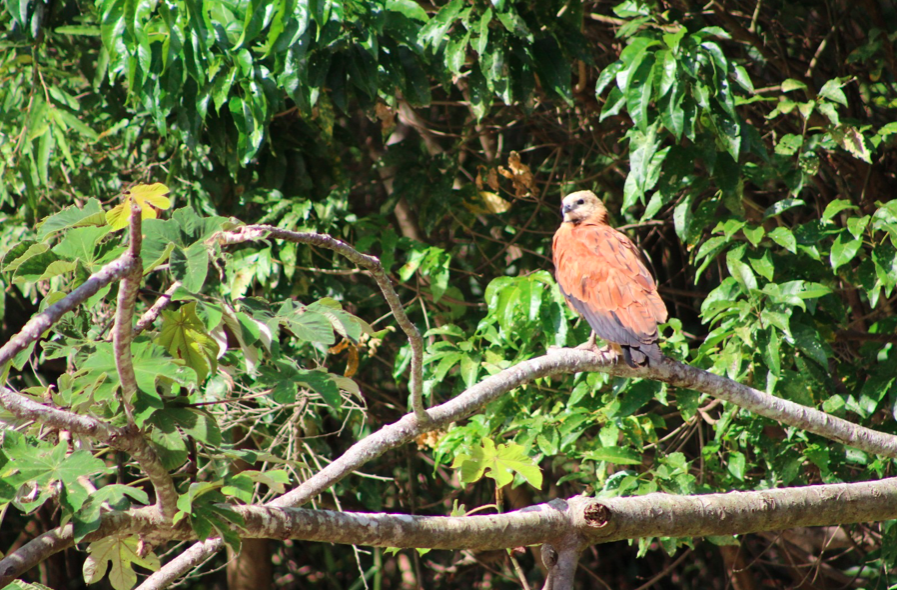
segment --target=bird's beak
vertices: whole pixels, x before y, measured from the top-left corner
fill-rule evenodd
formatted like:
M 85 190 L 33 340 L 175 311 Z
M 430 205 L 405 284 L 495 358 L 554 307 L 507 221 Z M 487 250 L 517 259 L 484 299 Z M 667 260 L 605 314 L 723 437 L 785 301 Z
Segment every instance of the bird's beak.
M 565 215 L 572 210 L 573 207 L 571 205 L 564 203 L 561 208 L 562 215 Z

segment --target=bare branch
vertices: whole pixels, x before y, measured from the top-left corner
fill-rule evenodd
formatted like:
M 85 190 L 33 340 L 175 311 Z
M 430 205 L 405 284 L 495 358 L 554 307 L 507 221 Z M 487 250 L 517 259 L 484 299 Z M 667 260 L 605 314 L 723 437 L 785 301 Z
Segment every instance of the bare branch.
M 663 362 L 644 370 L 634 370 L 624 366 L 615 367 L 612 373 L 617 376 L 640 377 L 662 381 L 678 387 L 692 389 L 735 404 L 751 412 L 807 431 L 875 455 L 897 458 L 897 436 L 869 429 L 815 409 L 773 396 L 728 379 L 665 357 Z M 570 351 L 575 355 L 592 354 L 584 351 Z
M 134 395 L 138 389 L 136 377 L 133 366 L 131 348 L 133 313 L 142 274 L 142 262 L 140 258 L 140 246 L 142 242 L 141 229 L 141 207 L 133 201 L 130 213 L 130 244 L 126 254 L 131 260 L 131 271 L 122 278 L 119 288 L 114 325 L 112 331 L 114 358 L 122 389 L 123 405 L 130 424 L 134 424 L 131 410 Z
M 418 420 L 425 423 L 429 418 L 423 405 L 422 394 L 423 340 L 417 327 L 410 321 L 396 292 L 380 261 L 375 257 L 362 254 L 344 242 L 329 235 L 309 232 L 295 232 L 265 225 L 251 225 L 242 227 L 234 231 L 217 234 L 214 238 L 222 245 L 235 244 L 264 239 L 270 237 L 287 241 L 312 245 L 330 249 L 370 272 L 377 283 L 398 324 L 408 338 L 412 352 L 410 385 L 412 409 Z
M 20 352 L 39 339 L 43 333 L 47 330 L 64 315 L 95 294 L 104 287 L 132 271 L 133 259 L 126 253 L 120 257 L 102 268 L 76 289 L 67 296 L 35 316 L 14 336 L 0 349 L 0 369 Z
M 134 590 L 160 590 L 168 587 L 184 574 L 200 564 L 209 556 L 223 548 L 223 541 L 219 538 L 210 538 L 202 542 L 198 542 L 167 563 L 157 571 L 152 574 Z
M 557 547 L 552 544 L 543 545 L 542 552 L 543 563 L 548 569 L 547 577 L 542 590 L 574 590 L 575 574 L 582 550 L 576 543 L 566 543 Z
M 156 320 L 161 313 L 171 302 L 172 294 L 183 284 L 179 281 L 175 281 L 140 318 L 137 322 L 134 329 L 134 336 L 138 335 Z

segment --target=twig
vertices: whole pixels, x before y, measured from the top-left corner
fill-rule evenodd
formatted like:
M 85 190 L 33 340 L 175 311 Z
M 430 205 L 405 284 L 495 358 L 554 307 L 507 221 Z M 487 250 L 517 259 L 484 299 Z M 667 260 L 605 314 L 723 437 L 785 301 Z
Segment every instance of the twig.
M 175 281 L 140 318 L 136 324 L 134 330 L 134 336 L 140 333 L 156 320 L 161 313 L 161 311 L 171 303 L 171 298 L 173 294 L 182 283 L 179 281 Z
M 265 225 L 249 225 L 233 231 L 216 234 L 212 239 L 223 245 L 235 244 L 264 239 L 269 237 L 326 248 L 332 250 L 368 271 L 377 283 L 397 322 L 408 338 L 412 350 L 410 387 L 412 408 L 417 421 L 425 423 L 429 418 L 423 404 L 422 393 L 423 340 L 417 327 L 410 321 L 398 296 L 383 267 L 377 258 L 359 252 L 344 242 L 329 235 L 307 232 L 296 232 Z

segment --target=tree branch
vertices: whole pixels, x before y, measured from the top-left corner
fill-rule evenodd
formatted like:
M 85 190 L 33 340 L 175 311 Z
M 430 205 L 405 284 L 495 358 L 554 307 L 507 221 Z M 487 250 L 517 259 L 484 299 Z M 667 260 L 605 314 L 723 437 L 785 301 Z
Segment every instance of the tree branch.
M 580 496 L 501 514 L 453 517 L 344 512 L 263 506 L 227 506 L 242 515 L 246 527 L 237 531 L 245 538 L 274 538 L 386 547 L 487 551 L 537 544 L 550 544 L 546 557 L 553 581 L 552 590 L 567 589 L 580 552 L 588 545 L 648 537 L 695 537 L 744 534 L 804 527 L 879 521 L 897 518 L 897 477 L 871 482 L 820 485 L 762 491 L 722 493 L 693 496 L 654 493 L 643 496 L 603 499 Z M 155 509 L 144 508 L 130 511 L 104 513 L 100 529 L 85 538 L 90 541 L 114 534 L 154 534 L 164 530 L 172 541 L 196 538 L 190 527 L 171 527 L 162 522 Z M 31 556 L 43 550 L 42 559 L 71 545 L 72 531 L 70 524 L 36 538 L 0 562 L 0 586 L 39 562 Z M 168 564 L 195 565 L 218 543 L 210 539 L 193 547 Z M 143 582 L 142 589 L 165 587 L 159 581 L 164 568 Z
M 118 428 L 92 417 L 77 414 L 39 403 L 5 388 L 0 388 L 0 405 L 19 419 L 30 420 L 102 442 L 117 450 L 127 453 L 135 459 L 153 484 L 160 512 L 164 519 L 170 520 L 175 513 L 178 494 L 170 474 L 164 467 L 153 449 L 149 445 L 141 432 L 131 425 L 124 428 Z
M 249 225 L 230 232 L 222 232 L 213 237 L 222 245 L 235 244 L 264 239 L 270 237 L 296 243 L 308 244 L 329 249 L 339 254 L 370 273 L 377 283 L 398 324 L 408 338 L 412 350 L 410 383 L 411 405 L 415 415 L 420 422 L 426 422 L 429 418 L 423 405 L 422 394 L 423 340 L 417 327 L 410 321 L 396 292 L 380 261 L 375 257 L 362 254 L 344 242 L 326 234 L 306 232 L 295 232 L 265 225 Z
M 126 253 L 92 275 L 80 286 L 65 297 L 28 321 L 25 326 L 0 349 L 0 368 L 35 341 L 64 315 L 95 294 L 101 289 L 130 272 L 134 263 L 131 257 Z
M 134 328 L 134 336 L 138 335 L 156 320 L 161 313 L 171 302 L 171 298 L 173 294 L 181 285 L 181 281 L 175 281 L 139 319 Z
M 142 262 L 140 258 L 140 247 L 142 242 L 141 229 L 141 208 L 136 202 L 132 202 L 130 214 L 130 243 L 126 255 L 131 259 L 131 271 L 124 276 L 120 282 L 114 324 L 112 332 L 114 359 L 122 390 L 123 405 L 130 424 L 134 423 L 131 409 L 134 395 L 138 388 L 133 365 L 131 349 L 133 314 L 142 273 Z

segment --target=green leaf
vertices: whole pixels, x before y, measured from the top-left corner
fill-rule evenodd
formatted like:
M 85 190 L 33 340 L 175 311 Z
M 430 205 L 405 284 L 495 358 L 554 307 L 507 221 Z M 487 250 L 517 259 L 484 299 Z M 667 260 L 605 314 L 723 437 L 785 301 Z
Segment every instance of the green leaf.
M 153 571 L 158 570 L 161 566 L 159 558 L 151 551 L 142 558 L 138 552 L 138 537 L 123 538 L 116 536 L 110 536 L 90 544 L 87 550 L 89 554 L 84 563 L 83 570 L 84 579 L 89 585 L 98 582 L 109 572 L 109 582 L 115 590 L 130 590 L 137 582 L 137 576 L 133 569 L 134 564 Z
M 109 226 L 89 226 L 71 229 L 65 233 L 65 238 L 51 250 L 62 258 L 72 261 L 80 260 L 87 265 L 95 263 L 97 259 L 95 252 L 97 244 L 110 232 Z
M 764 211 L 764 220 L 778 215 L 790 209 L 806 205 L 805 201 L 799 199 L 787 198 L 775 203 Z
M 768 237 L 781 246 L 793 254 L 795 254 L 797 245 L 795 237 L 790 229 L 783 227 L 777 227 L 768 233 Z
M 746 459 L 743 453 L 736 451 L 731 451 L 728 456 L 727 469 L 729 473 L 739 481 L 743 481 L 745 476 L 746 463 Z
M 831 248 L 830 260 L 832 268 L 836 269 L 845 264 L 849 263 L 857 254 L 862 246 L 862 239 L 847 237 L 846 232 L 841 232 L 837 237 Z
M 94 491 L 74 516 L 73 520 L 74 526 L 74 539 L 77 544 L 88 534 L 99 529 L 101 522 L 101 516 L 105 503 L 118 509 L 126 510 L 131 507 L 128 502 L 122 502 L 128 496 L 144 505 L 149 504 L 149 498 L 146 492 L 140 489 L 120 484 L 107 484 Z
M 334 333 L 331 321 L 325 315 L 306 309 L 299 308 L 288 317 L 284 319 L 283 325 L 293 333 L 296 338 L 309 342 L 319 342 L 327 345 L 331 345 L 335 343 Z
M 823 221 L 828 221 L 835 217 L 839 213 L 847 209 L 857 209 L 858 207 L 852 204 L 851 200 L 843 199 L 837 199 L 832 201 L 828 204 L 823 212 L 821 219 Z
M 201 242 L 197 242 L 185 250 L 176 245 L 170 252 L 170 265 L 173 277 L 182 282 L 184 288 L 191 293 L 199 293 L 202 289 L 206 279 L 209 261 L 208 254 L 205 244 Z
M 798 152 L 804 143 L 804 138 L 802 135 L 790 134 L 786 134 L 779 140 L 775 147 L 775 154 L 786 156 L 791 156 Z
M 833 79 L 826 82 L 820 90 L 819 96 L 840 104 L 846 107 L 848 106 L 847 98 L 842 89 L 843 83 L 837 79 Z
M 750 93 L 754 93 L 754 86 L 747 72 L 741 65 L 735 67 L 733 72 L 736 82 L 745 90 Z
M 755 247 L 757 247 L 764 236 L 766 232 L 764 227 L 761 224 L 760 226 L 750 227 L 746 227 L 742 228 L 742 231 L 750 243 Z
M 197 373 L 199 383 L 204 382 L 210 371 L 217 371 L 218 344 L 209 336 L 203 323 L 196 313 L 197 302 L 193 301 L 186 304 L 176 311 L 162 310 L 163 321 L 160 332 L 156 340 L 158 344 L 166 348 L 173 357 L 182 359 L 188 367 L 192 368 Z
M 543 482 L 541 472 L 533 460 L 526 453 L 524 447 L 513 442 L 496 446 L 490 438 L 484 438 L 481 446 L 474 447 L 470 455 L 460 454 L 455 457 L 452 467 L 460 470 L 460 478 L 463 483 L 472 483 L 479 480 L 484 474 L 495 480 L 497 486 L 502 487 L 511 483 L 514 478 L 514 473 L 520 474 L 531 485 L 540 490 Z
M 840 147 L 856 158 L 870 164 L 872 163 L 870 150 L 868 146 L 868 141 L 857 128 L 849 125 L 842 124 L 836 127 L 832 132 L 832 136 Z
M 791 327 L 796 348 L 815 361 L 824 368 L 828 368 L 828 357 L 826 349 L 816 329 L 809 325 L 802 322 L 793 322 Z
M 602 461 L 618 465 L 640 465 L 642 462 L 640 455 L 634 449 L 626 447 L 606 446 L 591 451 L 585 455 L 585 458 L 595 461 Z
M 339 388 L 331 375 L 323 371 L 315 370 L 301 370 L 296 373 L 295 379 L 298 383 L 303 384 L 319 394 L 328 405 L 335 410 L 339 410 L 342 405 L 342 398 L 340 394 Z
M 782 92 L 790 92 L 796 90 L 803 90 L 807 88 L 806 84 L 797 80 L 793 79 L 786 79 L 782 84 Z

